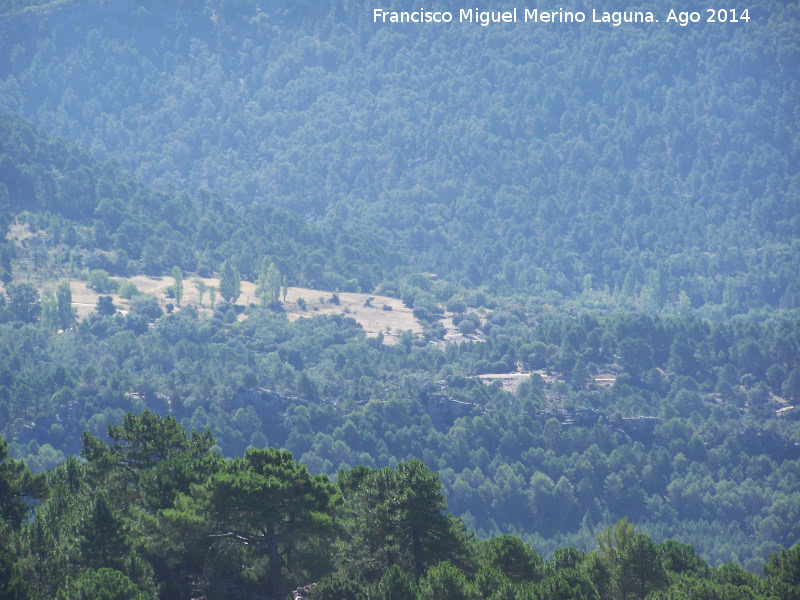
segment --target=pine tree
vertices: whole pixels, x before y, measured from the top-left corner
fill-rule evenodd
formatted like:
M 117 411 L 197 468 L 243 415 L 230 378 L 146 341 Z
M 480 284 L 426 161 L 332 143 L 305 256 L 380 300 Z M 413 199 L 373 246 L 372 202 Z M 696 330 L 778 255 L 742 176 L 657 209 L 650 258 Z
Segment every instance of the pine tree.
M 659 556 L 657 548 L 652 539 L 642 533 L 638 533 L 635 537 L 617 552 L 617 560 L 614 571 L 614 580 L 618 598 L 643 600 L 651 591 L 664 588 L 667 584 L 667 577 Z
M 765 587 L 772 593 L 774 598 L 782 600 L 795 600 L 800 597 L 800 546 L 796 545 L 788 549 L 783 549 L 770 555 L 769 559 L 762 569 L 766 576 Z
M 295 462 L 290 452 L 271 449 L 260 450 L 250 449 L 243 459 L 235 459 L 227 463 L 224 468 L 210 477 L 206 485 L 197 489 L 195 510 L 206 519 L 213 538 L 247 549 L 257 548 L 261 556 L 266 556 L 269 574 L 269 587 L 274 598 L 285 598 L 286 590 L 282 568 L 289 556 L 294 560 L 314 561 L 312 555 L 327 544 L 318 545 L 309 542 L 325 536 L 332 526 L 330 513 L 336 489 L 326 475 L 310 475 L 305 467 Z
M 80 528 L 80 548 L 87 565 L 98 568 L 120 568 L 124 557 L 128 550 L 128 542 L 124 531 L 123 520 L 114 509 L 102 489 L 96 493 L 90 509 Z
M 498 570 L 510 580 L 515 583 L 528 582 L 534 582 L 541 578 L 542 559 L 536 551 L 517 537 L 507 534 L 493 538 L 485 543 L 490 565 Z
M 49 492 L 44 474 L 32 475 L 27 466 L 22 462 L 8 458 L 8 443 L 0 437 L 0 522 L 6 522 L 12 529 L 18 529 L 29 513 L 29 500 L 46 498 Z
M 448 562 L 445 561 L 431 568 L 421 582 L 419 597 L 423 600 L 473 600 L 475 596 L 469 583 L 461 572 Z
M 394 564 L 420 577 L 429 568 L 446 559 L 460 566 L 466 562 L 466 537 L 461 522 L 442 512 L 447 509 L 438 475 L 431 472 L 420 460 L 415 460 L 398 464 L 396 471 L 386 468 L 359 474 L 358 481 L 347 499 L 354 517 L 350 523 L 353 542 L 350 552 L 357 569 L 373 578 Z
M 113 598 L 117 600 L 149 600 L 150 596 L 144 592 L 140 591 L 135 584 L 124 574 L 117 570 L 104 568 L 98 570 L 88 569 L 76 578 L 68 577 L 64 586 L 58 590 L 56 600 L 91 599 L 100 599 Z

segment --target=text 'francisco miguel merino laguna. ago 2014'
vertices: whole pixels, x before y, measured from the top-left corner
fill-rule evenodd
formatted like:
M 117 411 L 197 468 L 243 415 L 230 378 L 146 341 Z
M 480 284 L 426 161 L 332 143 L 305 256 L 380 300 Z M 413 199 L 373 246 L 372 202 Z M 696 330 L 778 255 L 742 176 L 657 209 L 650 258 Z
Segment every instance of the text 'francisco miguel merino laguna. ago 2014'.
M 554 10 L 525 9 L 519 10 L 515 8 L 504 11 L 486 11 L 474 8 L 470 9 L 460 9 L 457 13 L 449 11 L 434 11 L 422 9 L 411 11 L 388 11 L 377 7 L 373 12 L 373 23 L 437 24 L 442 23 L 474 23 L 483 26 L 494 24 L 523 22 L 530 23 L 564 24 L 577 23 L 597 23 L 615 26 L 639 23 L 659 23 L 651 11 L 599 11 L 593 8 L 589 16 L 584 11 Z M 705 18 L 701 18 L 701 12 L 678 12 L 671 8 L 664 22 L 668 24 L 673 23 L 682 26 L 702 21 L 710 23 L 736 23 L 749 21 L 748 10 L 707 9 Z

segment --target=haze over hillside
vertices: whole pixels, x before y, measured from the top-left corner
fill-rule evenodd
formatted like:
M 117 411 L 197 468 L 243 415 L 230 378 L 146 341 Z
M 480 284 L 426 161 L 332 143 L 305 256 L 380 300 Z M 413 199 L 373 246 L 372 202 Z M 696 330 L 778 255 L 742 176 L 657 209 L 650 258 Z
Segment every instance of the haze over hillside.
M 0 108 L 26 116 L 49 132 L 88 146 L 98 159 L 114 158 L 148 185 L 193 194 L 208 188 L 228 202 L 290 208 L 312 221 L 346 222 L 402 252 L 406 266 L 505 293 L 537 294 L 552 302 L 586 293 L 653 310 L 676 304 L 683 290 L 694 307 L 722 305 L 728 315 L 759 307 L 797 308 L 800 298 L 797 276 L 800 192 L 797 99 L 800 95 L 797 6 L 765 1 L 749 9 L 750 21 L 693 24 L 687 27 L 663 22 L 672 5 L 659 1 L 647 6 L 662 22 L 615 27 L 601 24 L 393 25 L 372 22 L 372 5 L 350 2 L 296 4 L 245 2 L 219 4 L 118 2 L 67 4 L 3 20 Z
M 11 1 L 0 9 L 0 598 L 68 598 L 104 588 L 129 598 L 280 597 L 291 587 L 320 582 L 314 600 L 422 598 L 517 599 L 698 598 L 775 600 L 800 587 L 800 483 L 800 7 L 778 2 L 729 6 L 725 22 L 668 23 L 665 0 L 646 5 L 660 23 L 393 24 L 373 21 L 374 2 Z M 420 3 L 389 2 L 385 10 L 422 10 Z

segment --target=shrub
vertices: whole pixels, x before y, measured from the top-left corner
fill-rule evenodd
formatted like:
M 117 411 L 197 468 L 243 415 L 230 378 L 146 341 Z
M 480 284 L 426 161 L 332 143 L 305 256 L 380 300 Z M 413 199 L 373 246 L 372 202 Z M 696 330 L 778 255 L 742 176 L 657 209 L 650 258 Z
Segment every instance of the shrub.
M 90 272 L 87 282 L 87 286 L 97 292 L 103 294 L 107 294 L 116 291 L 118 286 L 117 282 L 111 279 L 107 271 L 100 269 L 95 269 Z
M 129 300 L 138 295 L 142 294 L 135 284 L 129 281 L 124 281 L 119 285 L 118 294 L 121 297 Z

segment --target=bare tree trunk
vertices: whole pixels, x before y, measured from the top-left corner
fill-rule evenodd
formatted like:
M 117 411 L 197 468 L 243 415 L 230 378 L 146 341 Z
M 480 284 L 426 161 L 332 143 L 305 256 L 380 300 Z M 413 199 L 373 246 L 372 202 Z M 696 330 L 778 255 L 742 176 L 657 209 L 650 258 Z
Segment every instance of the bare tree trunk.
M 277 599 L 283 600 L 286 596 L 285 584 L 282 578 L 281 557 L 276 537 L 273 531 L 269 531 L 270 537 L 268 544 L 268 551 L 270 574 L 270 581 L 273 597 Z

